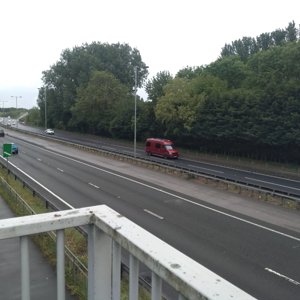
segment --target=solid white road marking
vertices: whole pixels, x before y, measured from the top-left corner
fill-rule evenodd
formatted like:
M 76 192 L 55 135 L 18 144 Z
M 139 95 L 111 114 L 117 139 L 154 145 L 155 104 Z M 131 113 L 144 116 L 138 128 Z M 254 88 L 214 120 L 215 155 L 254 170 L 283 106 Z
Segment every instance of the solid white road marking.
M 222 171 L 220 171 L 207 168 L 203 167 L 201 167 L 194 165 L 187 165 L 194 168 L 201 169 L 217 173 L 225 173 Z
M 92 186 L 95 188 L 99 189 L 100 187 L 90 182 L 88 183 L 91 187 Z
M 191 204 L 198 206 L 231 218 L 251 225 L 268 231 L 300 242 L 300 238 L 287 234 L 253 222 L 247 220 L 219 210 L 213 208 L 206 205 L 202 204 L 196 202 L 180 196 L 174 194 L 148 184 L 140 182 L 134 179 L 129 178 L 123 175 L 117 174 L 111 171 L 100 168 L 89 164 L 85 162 L 79 161 L 76 159 L 68 157 L 62 154 L 57 153 L 49 150 L 43 149 L 37 146 L 35 146 L 47 152 L 51 153 L 55 155 L 63 158 L 94 169 L 98 170 L 111 175 L 140 185 L 176 198 Z M 23 170 L 22 173 L 26 173 Z M 12 165 L 16 167 L 13 163 Z
M 162 220 L 165 218 L 153 212 L 146 209 L 144 209 L 145 212 L 156 217 L 157 218 Z
M 288 277 L 273 270 L 268 268 L 265 268 L 265 270 L 278 276 L 285 279 L 286 280 L 296 285 L 300 285 L 300 282 L 298 282 L 295 280 Z
M 15 165 L 10 162 L 8 163 L 13 166 L 15 168 L 21 173 L 23 174 L 29 178 L 38 185 L 44 189 L 59 200 L 60 201 L 67 206 L 72 209 L 76 209 L 75 208 L 65 201 L 60 197 L 56 194 L 54 193 L 46 187 L 44 186 L 39 182 L 33 178 L 33 177 L 26 173 Z
M 260 182 L 269 184 L 278 186 L 287 188 L 296 190 L 300 190 L 299 188 L 296 188 L 288 186 L 283 185 L 270 182 L 262 180 L 261 180 L 254 178 L 249 177 L 245 177 L 246 179 L 250 179 L 251 180 Z

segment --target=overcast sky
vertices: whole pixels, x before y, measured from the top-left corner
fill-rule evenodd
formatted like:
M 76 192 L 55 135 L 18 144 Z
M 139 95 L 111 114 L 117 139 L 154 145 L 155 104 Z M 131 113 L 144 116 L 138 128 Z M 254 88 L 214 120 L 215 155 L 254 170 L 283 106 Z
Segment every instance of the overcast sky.
M 214 61 L 219 57 L 221 50 L 224 45 L 244 36 L 255 37 L 262 33 L 286 28 L 289 22 L 295 21 L 297 28 L 300 22 L 300 0 L 254 0 L 250 1 L 234 0 L 100 0 L 2 0 L 0 6 L 1 15 L 0 20 L 1 31 L 0 66 L 0 108 L 15 106 L 29 108 L 36 106 L 38 88 L 42 86 L 42 71 L 47 70 L 59 60 L 61 52 L 65 49 L 95 41 L 103 43 L 127 43 L 133 48 L 137 48 L 140 52 L 143 60 L 149 67 L 149 79 L 156 75 L 159 71 L 168 71 L 173 75 L 186 66 L 197 66 L 206 65 Z M 12 96 L 23 96 L 16 100 Z

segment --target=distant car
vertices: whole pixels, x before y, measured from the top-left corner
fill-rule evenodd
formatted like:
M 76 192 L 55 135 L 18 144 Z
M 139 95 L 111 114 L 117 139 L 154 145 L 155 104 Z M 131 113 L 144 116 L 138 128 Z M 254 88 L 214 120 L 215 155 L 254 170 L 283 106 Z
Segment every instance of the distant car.
M 50 135 L 54 135 L 54 130 L 49 128 L 45 130 L 45 133 Z
M 0 137 L 4 137 L 5 135 L 4 129 L 0 129 Z
M 18 154 L 18 146 L 16 144 L 12 143 L 12 154 Z

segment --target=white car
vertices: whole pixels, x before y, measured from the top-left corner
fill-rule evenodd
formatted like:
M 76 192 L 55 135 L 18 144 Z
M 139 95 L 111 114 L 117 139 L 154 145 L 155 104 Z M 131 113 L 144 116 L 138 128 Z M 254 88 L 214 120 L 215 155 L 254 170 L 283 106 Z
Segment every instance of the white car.
M 45 133 L 50 135 L 54 135 L 54 130 L 53 129 L 49 129 L 49 128 L 45 130 Z

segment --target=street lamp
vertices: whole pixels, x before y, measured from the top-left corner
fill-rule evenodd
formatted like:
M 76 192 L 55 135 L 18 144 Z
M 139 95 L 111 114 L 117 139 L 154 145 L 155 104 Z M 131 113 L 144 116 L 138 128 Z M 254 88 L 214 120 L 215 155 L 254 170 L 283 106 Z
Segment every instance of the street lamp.
M 47 87 L 45 87 L 45 131 L 47 128 Z
M 137 102 L 136 104 L 137 100 L 137 66 L 134 67 L 135 81 L 135 96 L 134 113 L 134 159 L 136 156 L 136 118 L 137 106 Z
M 16 110 L 17 108 L 17 102 L 18 98 L 22 98 L 22 96 L 11 96 L 11 97 L 16 99 Z
M 2 110 L 4 113 L 4 102 L 8 102 L 9 101 L 1 100 L 0 101 L 1 103 L 2 101 Z
M 22 96 L 11 96 L 11 97 L 16 99 L 16 111 L 17 109 L 17 102 L 18 98 L 22 98 Z M 18 118 L 16 124 L 18 128 Z

